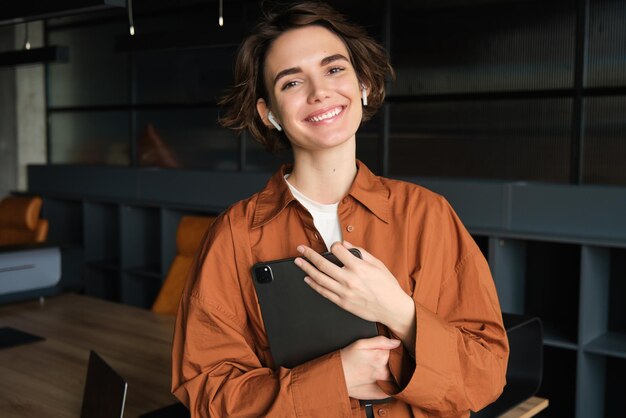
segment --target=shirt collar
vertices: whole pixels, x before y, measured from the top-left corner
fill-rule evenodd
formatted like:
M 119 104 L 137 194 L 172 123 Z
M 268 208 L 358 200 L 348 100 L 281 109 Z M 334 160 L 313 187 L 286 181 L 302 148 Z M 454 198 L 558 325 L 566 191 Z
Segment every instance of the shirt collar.
M 380 177 L 374 175 L 362 161 L 357 160 L 357 174 L 348 192 L 352 197 L 358 201 L 376 216 L 386 223 L 389 223 L 390 214 L 389 199 L 390 191 L 382 181 Z M 292 164 L 284 164 L 269 180 L 264 189 L 259 193 L 252 224 L 253 229 L 264 225 L 276 217 L 295 199 L 290 191 L 283 176 L 292 170 Z

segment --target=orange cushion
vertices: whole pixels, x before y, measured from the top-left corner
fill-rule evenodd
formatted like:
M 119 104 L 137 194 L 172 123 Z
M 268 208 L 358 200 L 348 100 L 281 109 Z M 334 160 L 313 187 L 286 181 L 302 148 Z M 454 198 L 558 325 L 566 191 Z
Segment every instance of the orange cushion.
M 39 243 L 41 242 L 45 242 L 48 234 L 49 226 L 48 220 L 44 219 L 39 219 L 37 226 L 34 232 L 34 241 Z
M 205 233 L 215 220 L 215 217 L 187 216 L 183 216 L 180 222 L 177 231 L 177 253 L 183 255 L 192 257 L 198 248 Z
M 200 246 L 203 237 L 210 226 L 214 221 L 216 217 L 184 216 L 180 222 L 177 231 L 177 255 L 171 265 L 167 275 L 158 295 L 152 306 L 152 311 L 159 313 L 175 315 L 177 311 L 181 296 L 188 277 L 188 273 L 196 252 Z
M 17 228 L 15 229 L 25 228 L 32 231 L 35 230 L 41 212 L 42 200 L 38 197 L 29 197 L 11 196 L 4 199 L 0 203 L 0 228 Z
M 26 229 L 8 228 L 1 227 L 0 230 L 0 246 L 9 245 L 29 244 L 35 242 L 35 233 Z
M 184 286 L 186 282 L 189 269 L 192 263 L 193 257 L 180 256 L 176 256 L 170 267 L 167 277 L 163 284 L 159 293 L 152 307 L 152 311 L 159 313 L 174 315 L 176 314 Z

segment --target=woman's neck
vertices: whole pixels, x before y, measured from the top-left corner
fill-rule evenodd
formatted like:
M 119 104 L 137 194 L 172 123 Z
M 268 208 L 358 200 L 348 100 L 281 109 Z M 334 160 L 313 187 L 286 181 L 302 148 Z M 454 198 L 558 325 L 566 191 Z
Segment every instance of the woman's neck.
M 350 152 L 336 152 L 336 150 L 328 150 L 315 153 L 294 151 L 294 167 L 288 179 L 289 183 L 310 199 L 323 204 L 330 204 L 338 202 L 348 192 L 357 173 L 356 160 L 354 151 Z

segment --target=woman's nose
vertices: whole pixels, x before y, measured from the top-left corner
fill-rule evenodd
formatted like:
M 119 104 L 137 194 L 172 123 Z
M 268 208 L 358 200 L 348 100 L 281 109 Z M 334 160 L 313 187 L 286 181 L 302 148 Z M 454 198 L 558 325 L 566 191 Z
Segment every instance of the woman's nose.
M 323 80 L 311 80 L 309 84 L 309 92 L 308 99 L 309 103 L 323 102 L 329 95 L 329 90 Z

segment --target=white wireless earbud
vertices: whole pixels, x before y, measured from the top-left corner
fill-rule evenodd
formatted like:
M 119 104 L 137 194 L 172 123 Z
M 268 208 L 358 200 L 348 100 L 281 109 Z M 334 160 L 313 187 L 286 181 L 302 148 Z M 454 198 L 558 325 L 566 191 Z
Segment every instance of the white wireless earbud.
M 366 87 L 363 84 L 361 85 L 362 89 L 362 102 L 363 106 L 367 106 L 368 104 L 367 95 L 367 91 Z
M 276 120 L 274 117 L 274 116 L 271 111 L 268 114 L 268 118 L 270 122 L 278 131 L 282 131 L 282 127 L 281 126 Z

